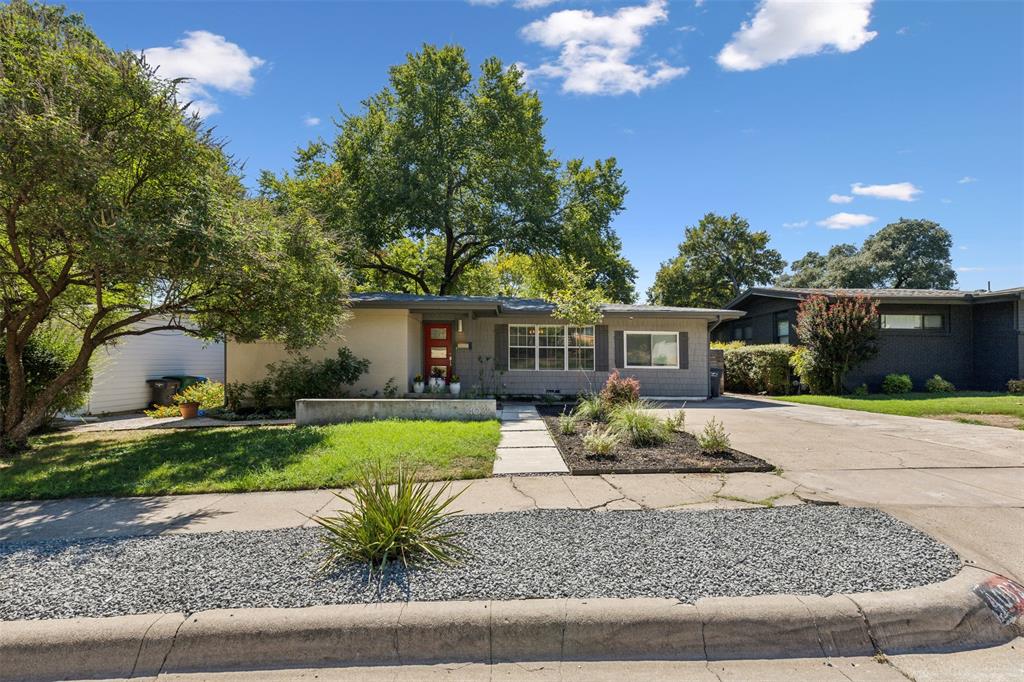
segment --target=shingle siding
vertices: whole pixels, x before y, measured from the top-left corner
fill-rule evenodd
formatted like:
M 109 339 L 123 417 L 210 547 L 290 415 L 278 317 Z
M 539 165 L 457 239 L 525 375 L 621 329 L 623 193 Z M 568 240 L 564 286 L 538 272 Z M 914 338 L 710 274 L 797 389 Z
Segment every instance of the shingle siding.
M 507 344 L 496 338 L 496 332 L 507 335 L 507 324 L 551 324 L 550 317 L 525 317 L 521 318 L 481 318 L 463 321 L 466 337 L 472 340 L 473 348 L 455 350 L 456 372 L 460 374 L 464 391 L 478 389 L 484 392 L 495 392 L 510 395 L 545 395 L 558 394 L 572 396 L 580 392 L 599 390 L 609 375 L 609 371 L 504 371 L 496 370 L 494 352 L 507 352 Z M 695 319 L 637 318 L 627 320 L 606 319 L 609 341 L 603 350 L 604 361 L 608 363 L 617 352 L 624 331 L 666 331 L 686 334 L 688 351 L 688 367 L 677 369 L 620 369 L 620 375 L 638 378 L 643 396 L 676 396 L 699 397 L 708 395 L 707 329 L 705 320 Z

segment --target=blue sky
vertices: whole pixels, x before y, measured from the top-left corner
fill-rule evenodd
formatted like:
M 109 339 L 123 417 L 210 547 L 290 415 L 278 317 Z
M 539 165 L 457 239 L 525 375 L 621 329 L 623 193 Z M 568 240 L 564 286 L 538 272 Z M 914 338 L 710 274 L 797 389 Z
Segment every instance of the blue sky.
M 789 261 L 839 242 L 859 243 L 869 234 L 900 216 L 930 218 L 951 230 L 961 289 L 1024 285 L 1024 2 L 903 2 L 787 3 L 782 0 L 707 2 L 566 2 L 555 0 L 452 0 L 445 2 L 70 2 L 107 43 L 118 49 L 143 49 L 171 75 L 194 76 L 193 95 L 246 169 L 251 184 L 261 169 L 288 170 L 294 149 L 315 136 L 330 137 L 340 107 L 355 113 L 361 100 L 385 85 L 388 68 L 425 42 L 463 44 L 475 66 L 491 55 L 522 64 L 544 103 L 549 144 L 560 158 L 617 156 L 630 190 L 626 210 L 615 222 L 625 253 L 638 268 L 641 293 L 651 282 L 660 262 L 673 255 L 685 229 L 706 212 L 739 213 L 772 235 L 772 244 Z

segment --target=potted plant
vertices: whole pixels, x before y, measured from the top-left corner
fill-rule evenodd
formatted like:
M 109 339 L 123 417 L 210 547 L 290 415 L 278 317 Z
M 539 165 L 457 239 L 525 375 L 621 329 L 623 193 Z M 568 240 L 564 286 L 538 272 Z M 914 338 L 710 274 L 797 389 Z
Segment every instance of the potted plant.
M 178 404 L 180 413 L 183 419 L 196 419 L 199 415 L 200 404 L 198 401 L 190 400 L 179 395 L 175 397 L 178 398 Z
M 424 379 L 421 374 L 417 374 L 414 378 L 413 383 L 413 389 L 414 393 L 418 394 L 422 394 L 425 388 Z
M 435 367 L 431 370 L 430 385 L 431 392 L 440 392 L 444 389 L 445 383 L 444 374 L 440 367 Z
M 450 392 L 453 396 L 458 396 L 461 390 L 461 386 L 460 377 L 456 374 L 452 374 L 450 378 L 449 388 Z

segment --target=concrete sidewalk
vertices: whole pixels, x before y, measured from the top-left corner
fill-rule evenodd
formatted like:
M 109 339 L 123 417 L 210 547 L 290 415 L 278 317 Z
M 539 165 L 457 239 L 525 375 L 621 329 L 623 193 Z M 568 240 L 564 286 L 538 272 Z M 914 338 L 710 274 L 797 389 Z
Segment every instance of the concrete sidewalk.
M 107 537 L 172 533 L 271 529 L 312 525 L 308 517 L 346 506 L 331 490 L 315 490 L 120 498 L 88 498 L 0 503 L 0 541 L 39 540 L 65 538 Z M 770 498 L 775 506 L 802 503 L 793 493 L 797 485 L 773 474 L 741 473 L 728 475 L 706 474 L 669 474 L 582 476 L 512 476 L 453 482 L 451 492 L 463 491 L 454 506 L 465 514 L 556 508 L 609 510 L 650 508 L 671 509 L 733 509 L 765 505 Z
M 522 403 L 505 403 L 499 413 L 501 424 L 501 437 L 492 471 L 496 475 L 538 473 L 568 473 L 568 468 L 537 410 L 532 404 Z

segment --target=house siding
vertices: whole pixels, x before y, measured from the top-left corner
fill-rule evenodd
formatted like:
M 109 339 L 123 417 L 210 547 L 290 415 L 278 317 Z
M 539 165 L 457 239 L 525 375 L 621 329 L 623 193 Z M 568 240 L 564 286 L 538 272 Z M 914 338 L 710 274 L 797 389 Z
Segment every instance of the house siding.
M 945 328 L 941 330 L 880 330 L 878 338 L 879 353 L 872 359 L 854 369 L 847 377 L 848 388 L 867 383 L 870 390 L 879 390 L 884 376 L 890 373 L 910 374 L 916 389 L 922 390 L 927 379 L 936 373 L 963 389 L 1004 390 L 1007 380 L 1024 375 L 1024 339 L 1020 298 L 1012 301 L 988 301 L 979 298 L 969 302 L 901 304 L 879 303 L 879 313 L 942 313 L 945 317 Z M 777 313 L 786 313 L 795 329 L 798 301 L 761 295 L 748 298 L 736 307 L 747 312 L 743 319 L 723 323 L 713 333 L 717 341 L 732 341 L 734 328 L 752 325 L 752 338 L 747 340 L 748 344 L 774 343 L 774 321 Z
M 225 376 L 224 347 L 220 341 L 206 341 L 175 330 L 160 330 L 137 336 L 124 337 L 116 344 L 102 346 L 94 354 L 92 363 L 93 381 L 84 412 L 95 415 L 144 409 L 150 404 L 152 393 L 145 380 L 160 378 L 167 375 L 185 375 L 204 376 L 213 381 L 223 381 Z
M 553 324 L 550 317 L 508 317 L 464 320 L 466 332 L 473 343 L 473 349 L 455 351 L 456 370 L 462 378 L 463 389 L 511 395 L 562 395 L 573 396 L 581 392 L 598 390 L 608 378 L 610 371 L 515 370 L 503 371 L 494 370 L 494 348 L 508 346 L 495 343 L 495 331 L 499 326 L 511 324 Z M 630 331 L 649 331 L 686 332 L 689 367 L 678 369 L 619 369 L 621 375 L 634 377 L 640 382 L 642 395 L 656 397 L 700 397 L 708 395 L 708 338 L 706 321 L 698 319 L 638 318 L 631 319 L 606 318 L 609 339 L 605 352 L 610 367 L 614 367 L 617 332 Z

